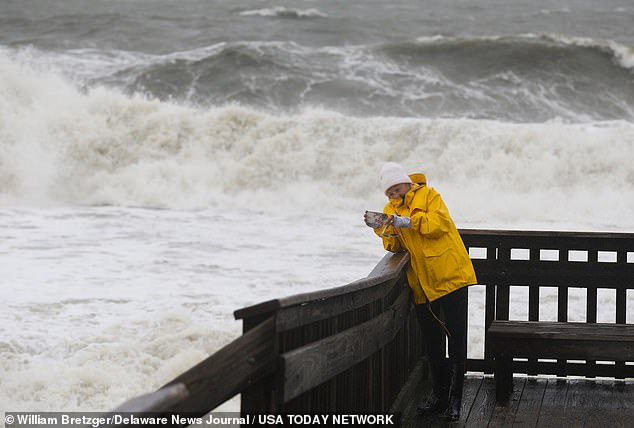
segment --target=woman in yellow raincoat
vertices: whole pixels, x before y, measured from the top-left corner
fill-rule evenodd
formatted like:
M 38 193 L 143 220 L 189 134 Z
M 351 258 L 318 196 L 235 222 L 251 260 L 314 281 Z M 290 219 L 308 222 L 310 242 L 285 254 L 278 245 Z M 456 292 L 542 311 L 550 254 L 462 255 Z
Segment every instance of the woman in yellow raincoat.
M 432 383 L 432 393 L 424 404 L 418 407 L 419 412 L 441 413 L 453 420 L 459 420 L 465 369 L 467 338 L 467 286 L 477 283 L 473 266 L 461 238 L 444 202 L 436 190 L 427 186 L 425 175 L 421 173 L 408 175 L 400 165 L 389 161 L 381 168 L 381 187 L 389 200 L 383 211 L 390 216 L 385 224 L 374 231 L 382 238 L 385 249 L 392 252 L 409 251 L 410 262 L 407 268 L 408 281 L 412 291 L 418 319 L 422 329 L 427 349 Z M 448 336 L 449 348 L 449 365 L 445 357 L 442 338 L 443 333 Z

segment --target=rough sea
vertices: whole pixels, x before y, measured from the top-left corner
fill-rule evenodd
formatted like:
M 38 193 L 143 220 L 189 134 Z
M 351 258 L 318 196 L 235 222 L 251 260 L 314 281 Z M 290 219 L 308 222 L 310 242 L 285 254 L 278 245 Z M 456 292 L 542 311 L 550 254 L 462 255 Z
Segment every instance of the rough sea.
M 381 243 L 361 221 L 364 209 L 380 210 L 385 202 L 378 185 L 378 170 L 385 161 L 401 162 L 410 172 L 423 171 L 445 200 L 458 227 L 634 232 L 634 4 L 629 0 L 434 1 L 424 0 L 271 1 L 159 0 L 0 0 L 0 411 L 106 411 L 129 398 L 152 391 L 237 337 L 242 330 L 232 311 L 268 299 L 347 284 L 368 274 L 384 254 Z M 471 287 L 469 357 L 483 355 L 483 289 Z M 599 321 L 614 321 L 613 314 L 601 310 L 614 300 L 614 292 L 599 290 Z M 572 292 L 571 319 L 585 320 L 585 295 Z M 556 303 L 546 294 L 542 319 L 556 318 Z M 521 300 L 512 309 L 512 318 L 527 318 L 527 307 Z M 628 322 L 634 321 L 634 293 L 629 293 Z M 238 410 L 236 398 L 224 408 Z

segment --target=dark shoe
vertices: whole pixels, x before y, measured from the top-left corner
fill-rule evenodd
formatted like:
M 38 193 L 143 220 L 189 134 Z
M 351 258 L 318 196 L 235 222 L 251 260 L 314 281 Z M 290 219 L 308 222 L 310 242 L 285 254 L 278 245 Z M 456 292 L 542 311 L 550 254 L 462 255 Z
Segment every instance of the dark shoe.
M 446 409 L 447 405 L 446 399 L 444 400 L 440 399 L 433 391 L 428 398 L 425 403 L 417 407 L 417 414 L 440 414 Z M 444 394 L 445 398 L 448 394 Z
M 427 414 L 431 413 L 436 414 L 440 414 L 447 408 L 449 388 L 449 377 L 450 379 L 449 367 L 444 358 L 429 358 L 429 373 L 432 383 L 432 392 L 424 403 L 417 407 L 417 414 Z
M 461 398 L 457 398 L 452 396 L 449 400 L 449 404 L 443 413 L 443 416 L 448 418 L 448 419 L 453 422 L 460 420 L 461 402 Z
M 449 395 L 449 403 L 442 415 L 450 419 L 450 421 L 456 421 L 460 419 L 460 415 L 462 400 L 462 396 L 464 381 L 464 376 L 465 368 L 464 364 L 453 364 L 452 367 L 450 388 Z

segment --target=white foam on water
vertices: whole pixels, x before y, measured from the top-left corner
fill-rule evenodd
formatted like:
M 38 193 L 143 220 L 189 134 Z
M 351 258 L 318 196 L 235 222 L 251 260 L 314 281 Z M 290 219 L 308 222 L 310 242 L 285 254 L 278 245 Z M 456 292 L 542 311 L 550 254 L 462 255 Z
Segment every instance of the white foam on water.
M 243 11 L 239 13 L 242 16 L 278 17 L 283 18 L 325 18 L 329 16 L 327 14 L 315 8 L 303 9 L 291 8 L 280 6 L 250 10 Z
M 82 92 L 57 75 L 24 67 L 0 53 L 0 258 L 2 264 L 0 322 L 0 402 L 5 410 L 106 410 L 131 397 L 159 387 L 239 335 L 240 325 L 231 318 L 235 309 L 272 298 L 341 285 L 367 275 L 383 254 L 379 241 L 360 221 L 364 209 L 380 209 L 385 201 L 378 187 L 378 170 L 384 161 L 399 161 L 409 170 L 426 172 L 430 184 L 440 191 L 459 227 L 634 231 L 634 172 L 629 160 L 634 158 L 634 124 L 623 121 L 576 124 L 557 122 L 519 124 L 476 120 L 375 117 L 360 119 L 317 108 L 292 115 L 271 115 L 238 105 L 200 109 L 125 95 L 101 87 Z M 469 352 L 477 356 L 482 342 L 477 334 L 470 339 Z M 571 311 L 571 316 L 584 309 L 583 296 Z M 475 306 L 470 318 L 477 320 L 484 308 Z M 227 406 L 237 411 L 235 400 Z
M 56 76 L 37 74 L 5 59 L 0 76 L 0 204 L 55 204 L 133 206 L 178 209 L 200 209 L 223 206 L 268 211 L 359 210 L 368 204 L 383 204 L 377 183 L 377 171 L 386 160 L 400 161 L 409 170 L 426 172 L 429 182 L 451 201 L 459 219 L 474 224 L 538 223 L 559 225 L 571 223 L 603 228 L 633 228 L 634 221 L 629 214 L 634 208 L 634 172 L 626 159 L 634 158 L 634 124 L 622 121 L 575 124 L 558 122 L 518 124 L 469 119 L 357 118 L 315 108 L 295 115 L 271 115 L 235 105 L 202 110 L 139 97 L 130 97 L 101 87 L 82 93 Z
M 310 219 L 236 210 L 178 211 L 112 207 L 4 208 L 0 211 L 3 226 L 0 230 L 3 299 L 0 305 L 0 402 L 7 411 L 63 410 L 105 411 L 132 397 L 157 389 L 240 335 L 241 323 L 233 320 L 233 311 L 242 307 L 284 296 L 342 285 L 367 275 L 384 252 L 371 231 L 363 225 L 360 215 Z M 225 405 L 225 410 L 237 411 L 239 403 L 236 398 Z

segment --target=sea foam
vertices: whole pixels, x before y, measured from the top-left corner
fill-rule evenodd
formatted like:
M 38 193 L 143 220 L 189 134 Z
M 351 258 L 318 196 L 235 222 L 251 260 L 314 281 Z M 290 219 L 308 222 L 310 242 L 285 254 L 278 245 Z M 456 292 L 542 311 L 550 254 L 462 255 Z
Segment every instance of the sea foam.
M 624 121 L 598 122 L 577 124 L 554 121 L 541 123 L 512 123 L 489 120 L 374 117 L 353 117 L 323 109 L 306 109 L 295 114 L 272 114 L 237 105 L 201 108 L 169 103 L 98 87 L 82 92 L 60 78 L 25 70 L 14 64 L 2 68 L 0 108 L 0 201 L 4 203 L 101 205 L 196 209 L 221 206 L 262 210 L 349 210 L 382 203 L 376 175 L 383 161 L 400 161 L 409 171 L 425 171 L 431 185 L 441 189 L 463 215 L 475 223 L 495 224 L 518 216 L 540 222 L 592 219 L 607 227 L 632 223 L 634 173 L 626 159 L 634 158 L 634 124 Z

